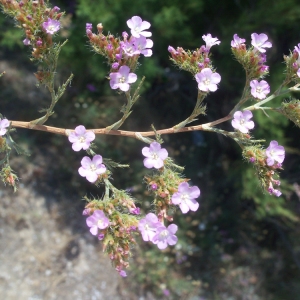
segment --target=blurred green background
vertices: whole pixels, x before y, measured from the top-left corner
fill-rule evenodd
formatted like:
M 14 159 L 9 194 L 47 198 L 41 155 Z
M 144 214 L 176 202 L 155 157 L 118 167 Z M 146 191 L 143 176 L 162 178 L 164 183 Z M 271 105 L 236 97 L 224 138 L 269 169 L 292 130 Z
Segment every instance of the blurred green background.
M 164 253 L 157 251 L 153 245 L 141 245 L 136 251 L 128 284 L 140 294 L 150 291 L 158 298 L 183 299 L 300 299 L 299 222 L 300 204 L 299 129 L 278 114 L 270 113 L 269 117 L 257 111 L 254 118 L 256 126 L 252 134 L 258 139 L 266 139 L 266 146 L 273 139 L 286 147 L 286 158 L 282 174 L 282 197 L 276 198 L 263 193 L 254 174 L 254 168 L 242 160 L 240 148 L 230 139 L 211 133 L 195 132 L 164 136 L 165 146 L 177 163 L 185 167 L 185 175 L 201 189 L 200 211 L 186 215 L 176 214 L 175 221 L 179 226 L 179 244 L 174 248 L 170 248 Z M 300 17 L 300 6 L 296 0 L 281 0 L 271 3 L 265 0 L 250 1 L 174 0 L 170 1 L 148 0 L 141 1 L 127 0 L 114 1 L 110 0 L 51 1 L 66 12 L 61 35 L 69 41 L 62 51 L 59 62 L 58 75 L 60 82 L 65 81 L 71 71 L 76 76 L 56 108 L 56 113 L 46 124 L 70 129 L 82 123 L 88 128 L 101 128 L 113 123 L 121 117 L 119 111 L 124 99 L 110 89 L 106 78 L 109 68 L 104 60 L 90 50 L 85 33 L 85 23 L 93 23 L 95 32 L 97 24 L 101 22 L 106 33 L 120 34 L 127 29 L 126 21 L 136 14 L 151 23 L 154 45 L 152 58 L 142 58 L 137 74 L 146 76 L 142 97 L 136 105 L 132 114 L 122 128 L 126 130 L 142 131 L 149 130 L 152 123 L 159 129 L 173 126 L 187 117 L 193 109 L 197 95 L 197 86 L 191 75 L 173 67 L 169 60 L 167 45 L 180 46 L 186 49 L 195 49 L 203 44 L 202 35 L 209 33 L 221 40 L 221 44 L 212 48 L 214 65 L 222 77 L 218 91 L 209 95 L 207 99 L 207 115 L 200 117 L 196 124 L 212 121 L 228 114 L 241 95 L 245 79 L 243 70 L 233 58 L 230 49 L 230 42 L 235 32 L 250 44 L 252 32 L 266 33 L 274 46 L 267 52 L 267 63 L 270 67 L 270 76 L 266 78 L 273 92 L 283 79 L 283 54 L 288 54 L 300 41 L 299 25 Z M 34 76 L 28 77 L 28 72 L 36 72 L 36 66 L 30 64 L 28 51 L 22 42 L 22 32 L 13 25 L 13 21 L 0 14 L 1 71 L 6 68 L 7 75 L 0 81 L 1 113 L 10 120 L 28 121 L 41 116 L 37 111 L 47 105 L 49 98 L 42 87 L 36 89 Z M 18 130 L 15 139 L 31 152 L 33 158 L 39 150 L 47 156 L 42 172 L 37 179 L 44 183 L 35 188 L 41 192 L 65 191 L 79 200 L 75 203 L 65 196 L 62 204 L 75 210 L 78 219 L 84 204 L 80 199 L 85 195 L 101 195 L 102 192 L 84 183 L 77 173 L 78 163 L 82 155 L 72 151 L 67 139 L 45 133 Z M 141 141 L 121 137 L 97 136 L 98 152 L 103 156 L 131 166 L 130 170 L 117 170 L 114 175 L 114 182 L 117 187 L 130 189 L 142 208 L 148 210 L 151 200 L 141 179 L 147 173 L 142 165 Z M 230 130 L 232 125 L 228 122 L 219 127 Z M 62 218 L 63 225 L 77 227 Z M 64 211 L 67 218 L 70 212 Z

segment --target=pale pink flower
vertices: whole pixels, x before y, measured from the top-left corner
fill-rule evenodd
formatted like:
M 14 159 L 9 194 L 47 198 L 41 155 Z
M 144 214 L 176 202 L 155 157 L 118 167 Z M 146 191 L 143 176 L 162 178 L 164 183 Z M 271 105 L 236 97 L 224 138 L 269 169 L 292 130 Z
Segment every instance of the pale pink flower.
M 110 73 L 110 87 L 113 89 L 118 89 L 118 88 L 123 91 L 128 91 L 130 87 L 130 84 L 133 83 L 137 80 L 137 75 L 133 73 L 130 73 L 130 68 L 127 66 L 121 66 L 118 72 L 116 72 Z
M 69 140 L 72 144 L 72 149 L 75 151 L 80 151 L 81 149 L 86 150 L 90 147 L 91 142 L 95 139 L 95 134 L 91 131 L 86 131 L 86 128 L 82 125 L 80 125 L 76 127 L 75 130 L 70 133 L 68 138 Z
M 213 73 L 211 69 L 209 68 L 205 68 L 195 75 L 196 80 L 198 83 L 198 89 L 202 91 L 207 92 L 211 91 L 212 92 L 217 90 L 217 85 L 221 80 L 221 76 L 217 73 Z
M 164 160 L 168 157 L 168 153 L 166 149 L 165 148 L 161 148 L 161 145 L 157 142 L 153 141 L 150 145 L 150 147 L 144 147 L 142 150 L 142 154 L 146 157 L 143 162 L 145 167 L 148 168 L 153 168 L 160 169 L 164 164 Z
M 270 48 L 272 47 L 272 43 L 267 41 L 268 40 L 268 36 L 267 35 L 263 33 L 261 34 L 254 33 L 250 35 L 252 39 L 251 43 L 255 49 L 262 53 L 263 53 L 267 51 L 263 48 Z
M 244 43 L 245 43 L 246 40 L 242 38 L 238 38 L 240 37 L 236 34 L 234 34 L 233 39 L 231 42 L 231 47 L 234 48 L 238 48 Z
M 178 192 L 174 193 L 171 199 L 172 203 L 179 206 L 181 210 L 184 214 L 188 212 L 189 210 L 194 211 L 195 211 L 199 208 L 199 204 L 195 199 L 199 197 L 200 195 L 200 189 L 196 186 L 189 187 L 189 184 L 186 182 L 182 182 L 178 187 Z
M 6 128 L 9 127 L 10 123 L 7 119 L 2 119 L 2 121 L 0 117 L 0 136 L 2 136 L 6 134 L 7 130 Z
M 161 226 L 161 224 L 158 220 L 157 216 L 153 213 L 148 213 L 145 217 L 139 221 L 138 228 L 142 235 L 143 240 L 146 241 L 151 241 L 155 234 L 158 226 Z
M 251 93 L 254 98 L 261 99 L 261 100 L 266 98 L 266 95 L 270 93 L 270 87 L 266 81 L 262 80 L 259 83 L 258 80 L 253 80 L 250 82 L 251 92 Z
M 98 229 L 104 229 L 108 227 L 109 225 L 109 219 L 107 218 L 102 210 L 95 210 L 93 214 L 86 219 L 86 223 L 89 228 L 90 226 L 90 231 L 92 235 L 97 235 L 98 233 Z
M 163 225 L 162 225 L 156 229 L 156 234 L 153 236 L 152 241 L 153 243 L 157 245 L 160 250 L 166 249 L 165 248 L 169 245 L 174 245 L 177 243 L 178 239 L 175 235 L 176 231 L 177 233 L 178 226 L 174 224 L 172 224 L 167 227 L 167 228 Z
M 208 35 L 203 35 L 202 38 L 205 42 L 206 43 L 206 47 L 205 47 L 208 52 L 213 45 L 218 45 L 220 44 L 220 40 L 219 42 L 218 38 L 214 38 L 210 35 L 212 34 L 206 34 Z
M 149 37 L 153 34 L 152 33 L 148 31 L 145 31 L 145 30 L 150 28 L 151 24 L 149 22 L 145 21 L 144 21 L 138 16 L 133 16 L 132 18 L 127 21 L 127 24 L 130 29 L 131 29 L 131 33 L 135 38 L 139 38 L 140 36 Z
M 52 35 L 60 29 L 60 22 L 56 20 L 54 20 L 50 18 L 47 18 L 49 19 L 45 22 L 44 22 L 42 26 L 43 28 L 47 33 Z
M 265 150 L 267 158 L 266 161 L 268 166 L 273 166 L 276 162 L 280 164 L 284 161 L 285 155 L 285 150 L 283 146 L 278 145 L 278 142 L 274 140 L 272 142 L 271 140 L 269 147 Z
M 241 111 L 236 111 L 233 116 L 234 116 L 234 118 L 231 123 L 234 128 L 242 132 L 243 133 L 248 133 L 250 129 L 253 129 L 254 127 L 254 122 L 250 120 L 253 116 L 252 112 L 248 110 L 247 110 L 243 112 Z
M 106 172 L 106 168 L 104 164 L 102 164 L 102 156 L 100 155 L 95 155 L 92 160 L 87 156 L 84 157 L 81 161 L 81 166 L 78 171 L 81 176 L 86 178 L 89 182 L 93 183 L 97 181 L 98 177 L 98 175 L 102 174 Z

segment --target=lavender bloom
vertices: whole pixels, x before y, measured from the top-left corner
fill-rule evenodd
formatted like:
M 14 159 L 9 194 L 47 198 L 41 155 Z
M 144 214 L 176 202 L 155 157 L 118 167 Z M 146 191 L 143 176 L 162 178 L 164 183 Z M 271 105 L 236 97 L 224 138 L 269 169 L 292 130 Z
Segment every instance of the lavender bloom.
M 60 11 L 60 8 L 56 6 L 54 6 L 53 9 L 54 12 L 56 12 Z
M 42 26 L 43 28 L 46 32 L 47 33 L 52 35 L 60 29 L 60 22 L 56 20 L 52 20 L 51 18 L 47 18 L 49 19 L 45 22 L 44 22 Z
M 171 46 L 168 46 L 168 52 L 170 52 L 170 53 L 175 55 L 179 53 L 175 50 L 175 48 Z
M 189 210 L 194 211 L 195 211 L 199 208 L 199 204 L 195 199 L 199 197 L 200 195 L 200 189 L 196 186 L 189 187 L 189 184 L 186 182 L 182 182 L 178 187 L 178 192 L 174 193 L 171 199 L 172 203 L 179 206 L 181 210 L 184 214 L 188 212 Z
M 140 208 L 138 207 L 134 207 L 136 208 L 131 208 L 129 209 L 130 213 L 137 215 L 141 214 L 140 213 Z
M 120 272 L 119 270 L 119 275 L 122 277 L 127 277 L 127 275 L 126 271 L 122 270 Z
M 285 151 L 283 146 L 278 145 L 278 142 L 274 140 L 272 142 L 271 140 L 269 147 L 265 150 L 267 158 L 266 161 L 268 166 L 273 166 L 275 163 L 276 162 L 281 164 L 284 160 L 285 156 Z
M 164 160 L 168 157 L 168 153 L 166 149 L 165 148 L 161 148 L 161 145 L 157 142 L 153 141 L 150 145 L 150 147 L 144 147 L 142 150 L 142 154 L 146 157 L 143 162 L 144 166 L 147 168 L 153 168 L 160 169 L 164 164 Z
M 144 31 L 144 30 L 149 29 L 151 25 L 150 23 L 146 21 L 142 21 L 142 19 L 138 16 L 133 16 L 132 18 L 127 21 L 127 24 L 130 29 L 131 29 L 131 33 L 135 38 L 139 38 L 140 36 L 149 37 L 153 34 L 152 33 L 148 31 Z
M 121 47 L 125 55 L 131 57 L 135 55 L 139 55 L 140 53 L 140 52 L 134 44 L 134 39 L 130 40 L 132 41 L 121 42 Z
M 270 94 L 270 87 L 266 81 L 262 80 L 259 83 L 258 80 L 252 80 L 250 83 L 251 89 L 251 93 L 253 97 L 260 99 L 264 99 L 269 92 Z
M 156 232 L 157 227 L 160 226 L 161 226 L 161 224 L 158 220 L 157 216 L 153 213 L 148 213 L 145 217 L 139 221 L 138 228 L 142 235 L 143 240 L 146 241 L 152 241 L 153 238 Z
M 118 72 L 110 73 L 110 87 L 113 89 L 119 89 L 125 92 L 129 90 L 130 85 L 128 84 L 134 83 L 137 79 L 137 75 L 133 73 L 128 73 L 130 72 L 130 68 L 127 66 L 121 66 Z
M 92 23 L 86 23 L 86 30 L 92 30 Z
M 247 110 L 243 112 L 241 111 L 236 111 L 234 114 L 234 118 L 231 123 L 234 128 L 242 132 L 243 133 L 248 133 L 249 131 L 249 129 L 253 129 L 254 127 L 254 122 L 249 120 L 253 117 L 252 111 Z
M 30 45 L 31 43 L 30 39 L 26 38 L 23 40 L 23 44 L 26 46 Z
M 71 132 L 68 138 L 69 140 L 72 144 L 72 149 L 75 151 L 80 151 L 81 149 L 86 150 L 90 147 L 91 142 L 95 139 L 95 134 L 91 131 L 86 131 L 86 128 L 82 125 L 78 125 L 73 132 Z
M 133 42 L 137 50 L 138 51 L 146 57 L 150 57 L 152 54 L 152 50 L 148 48 L 152 48 L 153 46 L 153 42 L 151 39 L 147 39 L 143 36 L 140 36 L 140 38 L 136 38 Z
M 81 166 L 78 171 L 81 176 L 86 178 L 89 182 L 94 183 L 98 179 L 98 175 L 102 174 L 106 172 L 106 168 L 104 164 L 102 164 L 102 156 L 100 155 L 95 155 L 92 160 L 89 157 L 85 156 L 81 161 Z
M 202 91 L 207 92 L 212 91 L 212 92 L 217 90 L 217 85 L 221 80 L 221 76 L 217 73 L 213 73 L 211 69 L 209 68 L 205 68 L 195 75 L 196 80 L 198 83 L 198 89 Z
M 97 235 L 98 233 L 98 229 L 104 229 L 108 227 L 109 225 L 109 219 L 107 218 L 102 210 L 95 210 L 93 214 L 86 219 L 86 223 L 89 228 L 90 226 L 90 231 L 92 235 Z
M 206 51 L 209 52 L 210 48 L 214 45 L 218 45 L 220 44 L 220 40 L 219 42 L 218 38 L 212 38 L 211 34 L 206 34 L 208 35 L 203 35 L 202 38 L 205 42 L 206 44 Z
M 234 48 L 238 48 L 244 43 L 245 43 L 246 40 L 242 38 L 239 38 L 237 34 L 234 34 L 233 39 L 231 42 L 231 47 Z
M 263 33 L 261 34 L 254 33 L 250 35 L 252 39 L 251 43 L 255 49 L 262 53 L 264 53 L 267 51 L 263 48 L 271 48 L 272 46 L 272 44 L 271 43 L 266 40 L 268 40 L 268 36 L 267 35 Z
M 6 119 L 2 119 L 2 121 L 0 117 L 0 136 L 2 136 L 6 134 L 7 130 L 6 128 L 9 127 L 10 124 L 8 120 Z
M 114 62 L 112 65 L 113 70 L 114 69 L 118 69 L 119 67 L 119 63 L 118 62 Z
M 178 239 L 175 235 L 175 232 L 176 234 L 178 228 L 177 225 L 173 224 L 170 224 L 166 229 L 166 227 L 162 225 L 157 228 L 156 233 L 153 238 L 152 241 L 154 244 L 157 244 L 158 248 L 161 250 L 165 249 L 168 245 L 174 245 L 177 243 Z

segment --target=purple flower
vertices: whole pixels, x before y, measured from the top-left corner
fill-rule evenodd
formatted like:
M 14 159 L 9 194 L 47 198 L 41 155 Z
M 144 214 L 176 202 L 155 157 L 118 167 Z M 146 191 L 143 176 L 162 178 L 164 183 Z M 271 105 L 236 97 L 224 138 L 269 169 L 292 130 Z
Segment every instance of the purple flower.
M 86 30 L 92 30 L 92 23 L 86 23 Z
M 246 40 L 242 38 L 239 38 L 237 34 L 234 34 L 233 39 L 231 42 L 231 47 L 234 48 L 238 48 L 242 45 L 241 44 L 245 43 Z
M 124 42 L 121 42 L 121 47 L 125 55 L 131 57 L 135 55 L 139 55 L 140 53 L 140 52 L 134 44 L 134 39 L 132 39 L 132 40 Z
M 168 153 L 166 149 L 165 148 L 161 148 L 161 145 L 157 142 L 153 141 L 150 145 L 150 147 L 144 147 L 142 150 L 142 154 L 146 157 L 143 162 L 144 166 L 147 168 L 153 168 L 160 169 L 164 164 L 164 160 L 168 157 Z
M 131 33 L 135 38 L 139 38 L 140 36 L 149 37 L 153 34 L 152 33 L 148 31 L 144 31 L 144 30 L 149 29 L 151 25 L 150 23 L 146 21 L 142 21 L 142 19 L 138 16 L 133 16 L 132 18 L 127 21 L 127 24 L 130 29 L 131 29 Z
M 120 276 L 123 277 L 127 277 L 126 271 L 122 270 L 120 270 L 119 273 Z
M 46 32 L 47 33 L 52 35 L 53 34 L 59 30 L 60 28 L 60 22 L 56 20 L 52 20 L 51 18 L 47 18 L 49 19 L 45 22 L 44 22 L 42 26 L 43 28 Z
M 90 226 L 90 231 L 92 235 L 97 235 L 98 233 L 98 229 L 104 229 L 108 227 L 109 225 L 109 219 L 107 218 L 102 210 L 95 210 L 93 214 L 86 219 L 86 223 L 89 228 Z
M 0 136 L 2 136 L 6 134 L 7 130 L 6 128 L 9 127 L 10 124 L 8 120 L 6 119 L 2 119 L 2 121 L 0 117 Z
M 72 144 L 72 149 L 75 151 L 80 151 L 81 149 L 86 150 L 90 147 L 91 142 L 95 139 L 95 134 L 91 131 L 86 131 L 86 128 L 82 125 L 80 125 L 76 127 L 74 131 L 71 132 L 68 138 L 69 140 Z
M 119 67 L 119 63 L 118 62 L 114 62 L 112 65 L 113 70 L 114 69 L 118 69 Z
M 156 232 L 157 227 L 160 226 L 161 226 L 161 224 L 158 220 L 157 216 L 153 213 L 148 213 L 145 217 L 139 221 L 138 228 L 142 235 L 143 240 L 146 241 L 152 241 L 153 238 Z
M 234 116 L 234 118 L 231 123 L 234 128 L 242 132 L 243 133 L 248 133 L 249 131 L 249 129 L 253 129 L 254 127 L 254 122 L 249 120 L 253 117 L 252 111 L 247 110 L 243 112 L 241 111 L 236 111 L 233 116 Z
M 137 215 L 141 214 L 140 213 L 140 208 L 138 207 L 134 207 L 136 208 L 131 208 L 129 209 L 130 213 Z
M 267 35 L 263 33 L 261 34 L 254 33 L 250 35 L 252 39 L 251 43 L 255 49 L 262 53 L 266 52 L 267 51 L 263 48 L 271 48 L 272 46 L 271 42 L 268 42 L 268 37 Z
M 179 206 L 181 210 L 184 214 L 188 212 L 189 210 L 194 211 L 195 211 L 199 208 L 199 204 L 195 199 L 199 197 L 200 195 L 200 189 L 196 186 L 189 187 L 189 184 L 186 182 L 182 182 L 178 187 L 178 192 L 174 193 L 171 199 L 172 203 Z
M 264 99 L 269 92 L 270 94 L 270 87 L 266 81 L 262 80 L 259 83 L 258 80 L 252 80 L 250 83 L 251 89 L 251 93 L 253 97 L 260 99 Z
M 213 73 L 211 69 L 209 68 L 205 68 L 195 75 L 196 80 L 198 83 L 198 89 L 202 91 L 207 92 L 212 91 L 212 92 L 217 90 L 217 85 L 221 80 L 221 76 L 217 73 Z
M 152 54 L 152 50 L 148 48 L 152 48 L 153 46 L 153 42 L 151 39 L 147 39 L 143 36 L 140 36 L 140 38 L 136 38 L 133 43 L 138 51 L 146 57 L 150 57 Z
M 26 46 L 30 45 L 31 43 L 30 39 L 26 38 L 23 40 L 23 44 Z
M 54 6 L 53 9 L 54 12 L 56 12 L 60 11 L 60 8 L 58 6 Z
M 170 53 L 175 55 L 179 53 L 171 46 L 168 46 L 168 52 L 170 52 Z
M 218 45 L 220 44 L 220 40 L 219 42 L 218 38 L 212 38 L 211 34 L 206 34 L 208 35 L 203 35 L 202 38 L 205 42 L 206 44 L 206 51 L 209 52 L 210 48 L 214 45 Z
M 101 232 L 98 236 L 98 240 L 103 240 L 105 235 L 102 233 Z
M 165 248 L 169 245 L 174 245 L 177 243 L 178 239 L 175 235 L 175 232 L 176 234 L 178 228 L 177 225 L 173 224 L 172 224 L 167 227 L 167 228 L 163 225 L 159 226 L 156 230 L 156 234 L 154 236 L 152 240 L 153 243 L 157 245 L 160 250 L 166 249 Z
M 81 176 L 86 178 L 89 182 L 94 183 L 98 179 L 98 175 L 102 174 L 106 172 L 106 168 L 104 164 L 102 164 L 102 156 L 100 155 L 95 155 L 92 160 L 89 157 L 85 156 L 81 161 L 81 166 L 78 171 Z
M 129 90 L 130 85 L 128 84 L 134 83 L 137 79 L 137 75 L 133 73 L 128 73 L 130 72 L 130 68 L 127 66 L 121 66 L 118 72 L 110 73 L 110 85 L 112 89 L 119 89 L 125 92 Z
M 281 164 L 284 160 L 285 156 L 285 151 L 283 146 L 278 145 L 278 142 L 274 140 L 272 142 L 271 140 L 269 147 L 265 150 L 267 158 L 266 161 L 268 166 L 273 166 L 275 163 L 276 162 Z
M 297 72 L 297 76 L 300 77 L 300 67 Z

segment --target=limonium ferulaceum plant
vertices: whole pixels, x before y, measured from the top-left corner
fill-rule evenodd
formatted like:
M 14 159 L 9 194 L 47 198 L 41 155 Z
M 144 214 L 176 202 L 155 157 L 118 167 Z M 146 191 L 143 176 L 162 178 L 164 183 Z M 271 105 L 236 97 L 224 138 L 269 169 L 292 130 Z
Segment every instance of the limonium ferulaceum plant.
M 91 50 L 104 57 L 109 65 L 107 72 L 110 88 L 125 98 L 125 104 L 122 108 L 123 117 L 105 128 L 87 129 L 81 124 L 76 124 L 70 129 L 51 127 L 43 125 L 53 113 L 54 107 L 73 78 L 72 74 L 60 87 L 55 84 L 56 67 L 60 51 L 66 42 L 59 43 L 54 40 L 61 30 L 61 17 L 65 14 L 56 6 L 52 7 L 48 1 L 12 0 L 0 0 L 0 4 L 4 13 L 13 18 L 24 34 L 23 44 L 25 49 L 30 49 L 32 61 L 38 65 L 38 70 L 35 74 L 38 82 L 47 88 L 51 96 L 51 102 L 44 116 L 30 122 L 12 121 L 0 115 L 0 151 L 5 156 L 1 161 L 0 176 L 4 184 L 17 188 L 18 177 L 9 165 L 9 158 L 14 147 L 19 153 L 25 154 L 11 137 L 11 132 L 17 127 L 46 131 L 67 136 L 73 150 L 77 152 L 85 151 L 78 165 L 78 180 L 87 180 L 90 184 L 105 186 L 103 197 L 85 198 L 87 202 L 83 214 L 91 234 L 98 238 L 116 270 L 122 277 L 126 277 L 132 249 L 138 237 L 157 246 L 161 250 L 174 246 L 178 241 L 176 234 L 182 230 L 176 223 L 176 211 L 184 214 L 196 212 L 200 206 L 200 188 L 191 184 L 183 174 L 184 168 L 175 164 L 167 150 L 167 146 L 162 147 L 163 141 L 161 135 L 185 131 L 200 130 L 224 135 L 239 145 L 244 159 L 254 167 L 254 171 L 264 192 L 276 197 L 281 196 L 279 171 L 282 170 L 285 157 L 285 148 L 275 140 L 269 141 L 269 146 L 263 140 L 255 140 L 250 134 L 255 134 L 255 110 L 272 110 L 287 117 L 299 127 L 300 121 L 300 103 L 298 99 L 284 100 L 279 107 L 272 107 L 271 101 L 277 97 L 291 92 L 298 92 L 300 81 L 300 42 L 289 55 L 283 56 L 286 67 L 283 83 L 273 92 L 266 79 L 270 69 L 267 65 L 267 50 L 273 46 L 265 33 L 252 33 L 250 45 L 246 46 L 246 39 L 234 34 L 230 44 L 233 55 L 245 70 L 246 78 L 243 94 L 227 116 L 209 123 L 187 127 L 186 125 L 197 120 L 198 116 L 207 113 L 204 101 L 210 94 L 220 88 L 221 76 L 214 65 L 211 50 L 222 42 L 208 33 L 202 36 L 204 43 L 194 50 L 185 50 L 181 47 L 168 46 L 171 62 L 177 67 L 192 74 L 198 94 L 193 111 L 186 119 L 170 128 L 140 133 L 133 131 L 122 131 L 118 130 L 130 115 L 132 107 L 139 98 L 139 91 L 144 79 L 139 79 L 135 72 L 142 56 L 148 59 L 152 56 L 151 24 L 139 16 L 134 16 L 127 21 L 127 30 L 117 37 L 112 34 L 105 34 L 102 23 L 95 25 L 86 22 L 85 30 Z M 112 185 L 113 169 L 129 167 L 103 157 L 105 153 L 96 153 L 94 142 L 96 135 L 111 134 L 134 138 L 149 145 L 141 147 L 140 165 L 145 167 L 144 185 L 153 198 L 151 211 L 144 211 L 136 204 L 136 200 L 125 190 Z M 232 130 L 228 131 L 216 127 L 219 123 L 231 121 Z

